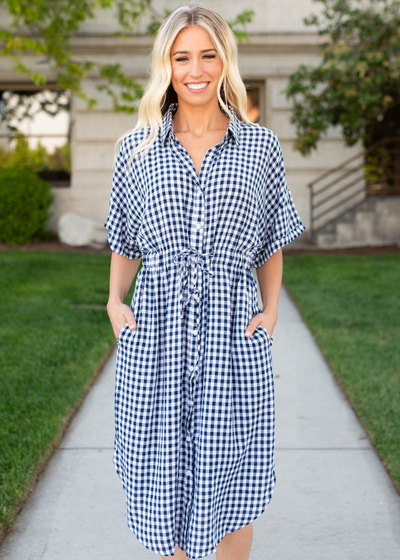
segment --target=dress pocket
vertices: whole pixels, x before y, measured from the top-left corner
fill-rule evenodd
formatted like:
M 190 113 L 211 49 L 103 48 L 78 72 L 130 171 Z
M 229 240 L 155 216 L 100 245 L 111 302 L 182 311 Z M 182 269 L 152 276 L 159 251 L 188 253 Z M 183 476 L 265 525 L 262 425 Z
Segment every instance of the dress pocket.
M 258 283 L 256 279 L 251 271 L 249 271 L 249 277 L 251 281 L 250 284 L 250 290 L 249 299 L 251 307 L 252 313 L 252 317 L 259 313 L 262 313 L 263 310 L 260 307 L 258 300 Z M 257 329 L 266 336 L 269 346 L 272 346 L 273 342 L 273 336 L 271 337 L 267 329 L 263 325 L 258 325 Z
M 136 320 L 136 328 L 131 330 L 128 323 L 125 323 L 122 327 L 119 333 L 119 335 L 117 341 L 118 346 L 122 344 L 127 337 L 131 338 L 131 337 L 135 336 L 136 333 L 138 329 L 138 323 Z M 130 333 L 129 335 L 127 334 Z
M 263 330 L 266 334 L 269 339 L 271 339 L 271 338 L 267 329 L 265 329 L 267 328 L 261 325 L 260 325 L 256 328 L 259 328 Z
M 119 343 L 123 334 L 123 333 L 128 325 L 128 322 L 124 323 L 119 332 L 117 340 L 117 343 Z
M 143 272 L 143 267 L 139 272 L 137 276 L 134 292 L 131 302 L 130 307 L 132 311 L 135 318 L 136 324 L 136 329 L 131 330 L 128 323 L 126 323 L 121 327 L 117 341 L 118 346 L 128 337 L 129 339 L 135 336 L 138 330 L 140 321 L 139 317 L 140 313 L 140 304 L 142 299 L 140 295 L 140 289 L 142 284 Z M 130 333 L 129 338 L 127 333 Z
M 267 329 L 263 326 L 262 325 L 258 325 L 257 329 L 255 330 L 259 329 L 266 334 L 267 338 L 269 342 L 269 343 L 271 347 L 273 343 L 273 337 L 271 337 Z M 257 311 L 260 312 L 262 311 Z

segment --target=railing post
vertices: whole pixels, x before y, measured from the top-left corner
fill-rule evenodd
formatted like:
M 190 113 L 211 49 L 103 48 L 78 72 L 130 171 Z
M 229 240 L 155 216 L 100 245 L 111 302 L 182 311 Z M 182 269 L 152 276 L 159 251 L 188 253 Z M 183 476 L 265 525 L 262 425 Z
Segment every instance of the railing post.
M 381 174 L 382 180 L 381 178 L 382 182 L 381 188 L 382 188 L 384 184 L 386 188 L 386 174 L 385 147 L 386 142 L 384 140 L 386 139 L 383 139 L 381 150 L 381 160 L 382 176 Z
M 393 173 L 394 177 L 393 184 L 393 188 L 396 190 L 400 189 L 400 138 L 394 138 L 394 162 Z
M 313 214 L 313 195 L 314 197 L 313 188 L 313 184 L 311 183 L 308 185 L 310 193 L 309 199 L 310 201 L 310 207 L 309 218 L 310 222 L 309 227 L 309 240 L 310 238 L 312 245 L 314 242 L 314 234 L 313 229 L 314 231 Z

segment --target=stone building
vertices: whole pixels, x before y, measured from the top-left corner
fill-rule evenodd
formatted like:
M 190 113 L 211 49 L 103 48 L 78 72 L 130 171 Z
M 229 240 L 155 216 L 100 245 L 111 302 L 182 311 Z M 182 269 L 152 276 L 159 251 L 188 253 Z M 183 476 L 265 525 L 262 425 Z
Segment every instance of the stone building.
M 302 64 L 313 65 L 318 62 L 317 48 L 321 39 L 313 29 L 304 25 L 303 18 L 319 11 L 319 5 L 309 0 L 253 0 L 246 2 L 239 0 L 204 0 L 204 4 L 211 6 L 229 20 L 244 9 L 252 9 L 256 12 L 252 23 L 248 25 L 249 43 L 239 43 L 239 61 L 241 73 L 259 113 L 259 123 L 275 131 L 282 146 L 288 183 L 300 215 L 308 230 L 293 243 L 302 244 L 308 237 L 316 222 L 311 223 L 309 183 L 326 173 L 340 186 L 340 177 L 331 174 L 331 170 L 354 157 L 344 168 L 357 167 L 362 170 L 362 146 L 345 147 L 339 128 L 331 128 L 310 156 L 304 157 L 292 149 L 296 131 L 290 122 L 291 108 L 283 92 L 288 76 Z M 58 218 L 66 212 L 76 212 L 103 222 L 107 214 L 114 160 L 114 145 L 117 138 L 135 125 L 136 116 L 113 112 L 111 98 L 95 90 L 95 82 L 87 80 L 84 84 L 85 90 L 100 99 L 95 111 L 89 111 L 85 102 L 77 98 L 72 99 L 71 118 L 72 171 L 70 186 L 61 188 L 54 186 L 55 201 L 50 226 L 56 230 Z M 152 39 L 146 35 L 145 28 L 148 18 L 144 18 L 134 37 L 126 39 L 108 36 L 118 28 L 111 11 L 99 11 L 96 19 L 87 22 L 72 44 L 77 54 L 88 59 L 121 63 L 125 71 L 145 85 L 148 77 Z M 351 199 L 361 205 L 360 217 L 354 209 L 343 217 L 344 223 L 340 234 L 336 222 L 320 232 L 319 245 L 332 246 L 367 244 L 389 244 L 400 236 L 400 231 L 396 229 L 400 212 L 399 199 L 386 201 L 380 198 L 382 218 L 376 208 L 377 202 L 363 208 L 364 193 Z M 12 73 L 10 60 L 3 58 L 0 62 L 0 89 L 27 87 L 24 75 Z M 154 6 L 160 13 L 166 8 L 172 10 L 182 2 L 154 0 Z M 330 193 L 330 200 L 339 201 L 347 196 L 349 191 L 344 188 L 342 193 Z M 43 72 L 34 56 L 25 56 L 23 61 Z M 391 225 L 385 234 L 377 237 L 376 231 L 389 221 Z M 335 211 L 328 210 L 327 217 L 336 218 Z

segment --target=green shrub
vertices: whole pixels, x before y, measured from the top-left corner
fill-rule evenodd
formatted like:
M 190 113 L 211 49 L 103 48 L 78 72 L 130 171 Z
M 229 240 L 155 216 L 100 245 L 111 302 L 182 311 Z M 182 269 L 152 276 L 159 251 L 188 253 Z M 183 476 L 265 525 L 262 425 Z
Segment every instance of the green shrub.
M 53 199 L 50 185 L 31 171 L 20 169 L 1 169 L 0 174 L 0 242 L 12 245 L 17 245 L 39 238 L 45 227 L 48 219 L 48 211 Z
M 0 144 L 0 169 L 10 167 L 10 163 L 12 154 L 6 147 Z
M 52 153 L 48 152 L 45 146 L 38 142 L 36 148 L 30 148 L 27 137 L 23 133 L 19 133 L 15 138 L 15 144 L 13 148 L 8 148 L 0 144 L 0 169 L 10 168 L 15 169 L 27 169 L 37 173 L 47 170 L 64 171 L 71 174 L 71 145 L 66 143 L 60 147 L 55 147 Z

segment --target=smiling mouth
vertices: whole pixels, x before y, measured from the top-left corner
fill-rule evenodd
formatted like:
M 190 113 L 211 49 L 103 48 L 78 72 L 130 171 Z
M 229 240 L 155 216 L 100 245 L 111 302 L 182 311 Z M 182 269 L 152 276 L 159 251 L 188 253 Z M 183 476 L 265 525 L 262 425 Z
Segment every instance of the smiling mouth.
M 205 90 L 209 83 L 210 82 L 203 82 L 199 83 L 185 84 L 188 89 L 195 92 L 201 91 Z

